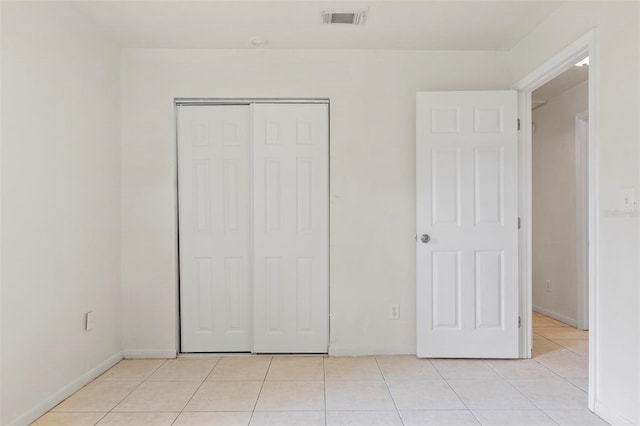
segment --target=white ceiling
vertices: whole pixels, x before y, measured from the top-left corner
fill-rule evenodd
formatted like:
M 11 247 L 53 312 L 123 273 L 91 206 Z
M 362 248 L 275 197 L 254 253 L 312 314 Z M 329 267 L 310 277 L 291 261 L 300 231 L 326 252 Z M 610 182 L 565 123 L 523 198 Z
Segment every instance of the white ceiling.
M 334 1 L 328 2 L 305 0 L 290 1 L 204 0 L 197 1 L 175 0 L 154 1 L 150 0 L 123 1 L 119 0 L 72 0 L 78 9 L 123 47 L 176 48 L 255 49 L 249 41 L 256 37 L 268 41 L 262 48 L 281 49 L 368 49 L 463 50 L 509 50 L 551 13 L 559 7 L 562 1 L 482 1 L 435 0 L 429 1 Z M 368 14 L 364 26 L 337 24 L 330 25 L 322 24 L 321 11 L 335 8 L 368 7 Z

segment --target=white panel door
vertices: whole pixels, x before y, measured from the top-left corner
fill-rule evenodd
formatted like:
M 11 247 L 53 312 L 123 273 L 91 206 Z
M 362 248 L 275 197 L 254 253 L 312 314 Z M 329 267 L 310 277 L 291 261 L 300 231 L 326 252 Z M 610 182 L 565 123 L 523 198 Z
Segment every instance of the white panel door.
M 328 343 L 328 106 L 324 104 L 253 104 L 254 240 L 254 330 L 254 353 L 326 353 Z
M 458 358 L 518 358 L 518 297 L 517 248 L 518 229 L 517 206 L 517 96 L 515 91 L 489 92 L 423 92 L 417 94 L 416 136 L 417 224 L 417 353 L 419 357 Z
M 181 342 L 181 352 L 238 352 L 251 350 L 250 314 L 251 230 L 250 207 L 250 106 L 178 106 L 178 162 Z

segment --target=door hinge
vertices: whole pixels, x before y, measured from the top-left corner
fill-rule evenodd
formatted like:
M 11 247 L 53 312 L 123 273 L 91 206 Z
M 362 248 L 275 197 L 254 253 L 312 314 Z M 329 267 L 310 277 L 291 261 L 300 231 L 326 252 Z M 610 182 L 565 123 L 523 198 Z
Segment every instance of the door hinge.
M 521 229 L 521 221 L 520 217 L 518 217 L 517 222 L 517 228 L 520 229 Z
M 520 123 L 520 119 L 518 117 L 517 122 L 517 130 L 519 131 L 521 127 Z
M 518 320 L 518 328 L 521 328 L 521 318 L 519 315 Z

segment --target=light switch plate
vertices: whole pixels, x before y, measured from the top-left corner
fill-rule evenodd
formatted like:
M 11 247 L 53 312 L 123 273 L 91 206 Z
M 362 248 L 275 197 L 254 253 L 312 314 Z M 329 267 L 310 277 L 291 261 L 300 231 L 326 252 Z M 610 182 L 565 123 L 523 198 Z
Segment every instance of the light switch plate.
M 635 210 L 636 206 L 635 188 L 620 188 L 620 203 L 621 203 L 620 207 L 622 211 L 629 212 Z

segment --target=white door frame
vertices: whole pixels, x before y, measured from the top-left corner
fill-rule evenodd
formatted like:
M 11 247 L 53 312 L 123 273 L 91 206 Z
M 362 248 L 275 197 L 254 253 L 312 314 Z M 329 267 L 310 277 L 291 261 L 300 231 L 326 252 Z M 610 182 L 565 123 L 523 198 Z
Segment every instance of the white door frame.
M 589 192 L 588 177 L 589 165 L 588 161 L 589 157 L 589 127 L 588 111 L 575 115 L 575 159 L 576 169 L 575 173 L 576 185 L 576 251 L 577 269 L 576 273 L 577 285 L 577 295 L 576 328 L 587 331 L 589 322 L 588 317 L 588 275 L 588 229 L 589 219 L 588 208 Z
M 559 52 L 514 85 L 513 88 L 519 91 L 519 114 L 521 122 L 521 130 L 519 136 L 519 192 L 520 196 L 519 207 L 521 222 L 521 236 L 519 246 L 520 309 L 522 321 L 522 327 L 520 331 L 520 357 L 530 359 L 532 347 L 532 167 L 532 148 L 531 93 L 536 89 L 568 69 L 586 56 L 590 57 L 588 87 L 589 105 L 588 112 L 589 116 L 588 215 L 588 235 L 589 247 L 588 252 L 589 322 L 590 326 L 589 337 L 589 371 L 588 406 L 593 411 L 595 407 L 595 387 L 597 359 L 596 355 L 597 329 L 596 280 L 598 203 L 597 148 L 597 77 L 596 30 L 593 29 Z

